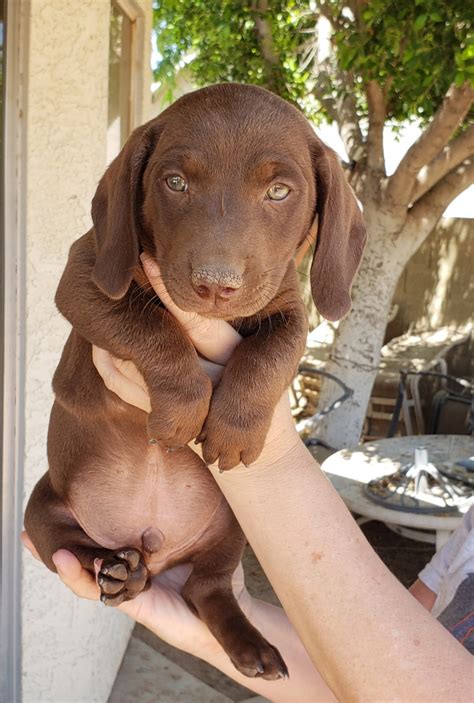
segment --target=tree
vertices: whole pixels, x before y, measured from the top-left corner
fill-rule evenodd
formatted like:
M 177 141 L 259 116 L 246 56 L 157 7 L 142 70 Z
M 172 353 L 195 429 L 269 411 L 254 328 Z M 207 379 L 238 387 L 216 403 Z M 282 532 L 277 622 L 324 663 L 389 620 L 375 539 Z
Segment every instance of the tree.
M 326 369 L 354 389 L 354 396 L 318 426 L 318 436 L 335 448 L 358 442 L 377 371 L 387 318 L 397 281 L 409 259 L 428 236 L 451 201 L 474 181 L 474 129 L 472 109 L 474 94 L 474 6 L 464 0 L 347 0 L 305 0 L 216 0 L 211 4 L 203 0 L 190 4 L 183 0 L 157 0 L 155 28 L 162 59 L 156 73 L 161 80 L 170 80 L 183 57 L 193 55 L 189 65 L 198 85 L 230 80 L 260 84 L 299 104 L 310 119 L 336 122 L 349 159 L 348 178 L 362 204 L 368 231 L 368 244 L 354 285 L 352 310 L 340 324 Z M 406 121 L 417 121 L 424 129 L 405 155 L 394 173 L 387 177 L 382 133 L 387 125 L 395 131 Z M 322 385 L 320 403 L 324 406 L 334 400 L 335 386 L 329 382 Z

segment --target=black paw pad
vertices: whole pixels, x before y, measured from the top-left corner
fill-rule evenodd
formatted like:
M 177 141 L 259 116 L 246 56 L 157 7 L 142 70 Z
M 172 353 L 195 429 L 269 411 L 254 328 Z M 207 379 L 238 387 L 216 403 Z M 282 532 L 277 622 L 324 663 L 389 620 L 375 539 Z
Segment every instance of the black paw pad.
M 139 551 L 130 547 L 119 551 L 110 557 L 103 560 L 97 579 L 101 592 L 100 600 L 105 604 L 111 606 L 118 606 L 124 601 L 132 599 L 146 588 L 149 574 Z

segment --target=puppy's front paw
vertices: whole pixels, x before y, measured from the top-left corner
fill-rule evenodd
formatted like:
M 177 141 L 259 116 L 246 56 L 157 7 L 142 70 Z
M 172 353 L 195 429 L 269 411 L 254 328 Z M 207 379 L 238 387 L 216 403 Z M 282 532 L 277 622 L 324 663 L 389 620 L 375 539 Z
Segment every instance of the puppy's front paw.
M 228 470 L 241 463 L 248 465 L 256 461 L 262 451 L 271 418 L 262 413 L 254 412 L 244 412 L 240 414 L 221 411 L 218 402 L 212 407 L 197 441 L 202 442 L 202 449 L 204 461 L 208 464 L 215 463 L 218 459 L 218 468 L 222 471 Z
M 132 599 L 148 587 L 148 582 L 149 573 L 138 550 L 131 548 L 124 548 L 102 562 L 98 576 L 98 582 L 101 592 L 100 600 L 105 604 L 111 606 L 118 606 L 123 602 Z
M 211 379 L 203 372 L 190 379 L 178 379 L 157 391 L 152 400 L 152 411 L 148 417 L 148 434 L 149 438 L 157 441 L 169 448 L 177 449 L 184 446 L 198 435 L 201 430 L 208 412 L 212 391 Z

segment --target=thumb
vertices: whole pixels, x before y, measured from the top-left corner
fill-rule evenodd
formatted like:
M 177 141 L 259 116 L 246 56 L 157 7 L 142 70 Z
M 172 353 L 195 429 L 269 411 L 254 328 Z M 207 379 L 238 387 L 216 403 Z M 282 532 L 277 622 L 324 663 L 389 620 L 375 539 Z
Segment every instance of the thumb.
M 56 567 L 59 576 L 65 585 L 73 591 L 77 596 L 93 600 L 98 600 L 100 592 L 95 580 L 94 576 L 84 569 L 78 559 L 70 552 L 64 549 L 60 549 L 53 554 L 52 559 Z

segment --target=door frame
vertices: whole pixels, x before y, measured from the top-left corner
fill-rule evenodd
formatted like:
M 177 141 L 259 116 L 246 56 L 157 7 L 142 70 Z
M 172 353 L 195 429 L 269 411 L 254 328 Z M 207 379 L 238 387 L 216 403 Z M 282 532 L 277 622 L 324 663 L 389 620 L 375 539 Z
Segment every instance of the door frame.
M 25 406 L 25 389 L 26 255 L 26 225 L 25 221 L 26 171 L 25 167 L 26 139 L 25 121 L 26 109 L 30 0 L 6 0 L 7 23 L 4 122 L 4 170 L 3 257 L 3 416 L 2 421 L 3 443 L 1 485 L 1 569 L 0 638 L 1 646 L 0 669 L 0 699 L 16 703 L 21 701 L 21 553 L 20 534 L 22 527 Z

